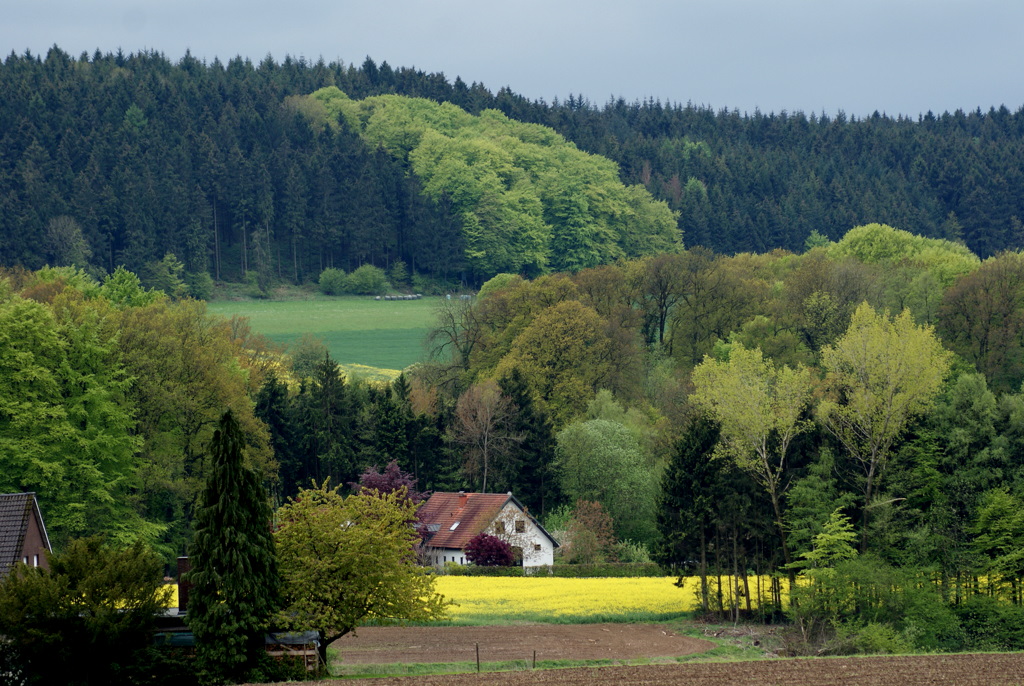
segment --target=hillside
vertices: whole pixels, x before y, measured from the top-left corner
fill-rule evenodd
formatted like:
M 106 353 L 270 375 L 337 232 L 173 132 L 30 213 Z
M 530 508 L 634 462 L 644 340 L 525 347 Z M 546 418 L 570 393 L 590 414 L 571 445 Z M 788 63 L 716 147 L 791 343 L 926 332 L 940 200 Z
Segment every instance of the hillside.
M 783 248 L 800 251 L 812 230 L 834 240 L 858 224 L 881 222 L 925 236 L 960 240 L 981 257 L 1024 245 L 1024 171 L 1024 111 L 1002 108 L 894 119 L 879 115 L 860 120 L 803 113 L 717 112 L 692 105 L 615 101 L 599 106 L 571 97 L 563 102 L 531 102 L 504 88 L 494 94 L 483 85 L 368 61 L 359 66 L 291 59 L 203 63 L 188 55 L 174 62 L 158 53 L 69 55 L 54 47 L 44 56 L 10 54 L 0 68 L 0 263 L 37 268 L 46 263 L 88 264 L 108 273 L 120 263 L 145 275 L 167 251 L 177 256 L 190 274 L 240 281 L 247 271 L 265 281 L 309 282 L 325 267 L 351 269 L 366 262 L 386 267 L 401 259 L 425 284 L 462 279 L 478 283 L 498 270 L 574 269 L 639 251 L 624 248 L 620 229 L 601 237 L 608 224 L 591 215 L 594 185 L 588 178 L 557 176 L 570 201 L 559 209 L 533 202 L 546 191 L 540 174 L 527 174 L 533 192 L 523 194 L 509 176 L 498 205 L 471 211 L 449 192 L 447 177 L 422 173 L 441 139 L 406 157 L 379 127 L 317 127 L 303 107 L 311 93 L 334 86 L 379 119 L 384 104 L 400 95 L 453 105 L 480 121 L 526 130 L 525 124 L 547 126 L 595 164 L 599 154 L 602 179 L 615 170 L 626 191 L 666 202 L 686 243 L 728 253 Z M 471 237 L 497 230 L 504 237 L 547 231 L 560 211 L 564 223 L 598 235 L 597 245 L 575 256 L 572 246 L 555 246 L 531 256 L 485 260 Z

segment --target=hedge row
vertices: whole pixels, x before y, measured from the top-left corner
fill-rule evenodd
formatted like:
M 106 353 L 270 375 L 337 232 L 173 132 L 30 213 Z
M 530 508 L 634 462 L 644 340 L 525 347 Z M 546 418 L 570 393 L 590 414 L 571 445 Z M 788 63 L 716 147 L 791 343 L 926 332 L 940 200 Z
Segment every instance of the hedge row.
M 661 577 L 667 574 L 655 563 L 620 563 L 570 564 L 525 568 L 520 566 L 498 567 L 484 567 L 451 563 L 438 573 L 456 576 L 492 576 L 507 577 L 530 576 L 550 576 L 568 578 L 627 577 Z

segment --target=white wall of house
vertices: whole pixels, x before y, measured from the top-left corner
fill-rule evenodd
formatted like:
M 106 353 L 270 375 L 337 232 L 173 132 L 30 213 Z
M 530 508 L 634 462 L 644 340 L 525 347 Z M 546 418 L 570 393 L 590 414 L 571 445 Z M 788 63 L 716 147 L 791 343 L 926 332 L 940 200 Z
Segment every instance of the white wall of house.
M 501 538 L 514 547 L 522 548 L 523 567 L 549 566 L 553 564 L 554 544 L 537 526 L 532 519 L 516 506 L 513 502 L 509 502 L 487 528 L 486 533 Z M 467 564 L 464 551 L 444 548 L 431 548 L 427 553 L 428 563 L 437 568 L 443 568 L 445 564 L 452 562 L 462 565 Z
M 524 567 L 552 565 L 554 546 L 551 541 L 536 525 L 532 519 L 516 506 L 513 502 L 508 502 L 492 523 L 487 532 L 506 541 L 511 545 L 522 549 Z
M 461 565 L 467 564 L 464 551 L 460 550 L 450 549 L 432 548 L 428 554 L 428 560 L 432 566 L 439 569 L 444 567 L 449 562 L 455 562 Z

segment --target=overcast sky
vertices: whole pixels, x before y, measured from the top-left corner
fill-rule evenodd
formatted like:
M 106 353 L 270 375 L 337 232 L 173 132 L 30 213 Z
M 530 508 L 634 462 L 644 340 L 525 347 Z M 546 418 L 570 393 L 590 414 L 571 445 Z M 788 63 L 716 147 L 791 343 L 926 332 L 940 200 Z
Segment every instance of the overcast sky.
M 531 99 L 564 99 L 570 94 L 583 95 L 599 106 L 615 95 L 630 101 L 651 97 L 669 102 L 762 112 L 797 111 L 869 115 L 876 110 L 891 115 L 1006 106 L 1014 112 L 1024 104 L 1024 3 L 1020 0 L 587 0 L 523 0 L 499 2 L 484 0 L 173 0 L 5 0 L 0 17 L 0 43 L 4 56 L 25 51 L 42 54 L 55 43 L 68 53 L 155 50 L 176 62 L 188 51 L 206 61 L 242 56 L 257 62 L 269 54 L 279 61 L 288 56 L 361 64 L 367 55 L 374 60 L 483 83 L 493 92 L 504 86 Z

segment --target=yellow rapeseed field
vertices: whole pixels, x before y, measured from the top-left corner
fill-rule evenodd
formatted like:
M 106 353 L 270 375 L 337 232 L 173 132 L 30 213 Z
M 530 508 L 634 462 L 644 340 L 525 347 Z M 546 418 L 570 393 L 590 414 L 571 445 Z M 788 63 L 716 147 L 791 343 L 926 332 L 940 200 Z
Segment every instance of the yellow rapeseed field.
M 435 590 L 458 604 L 450 610 L 450 621 L 457 624 L 477 624 L 517 622 L 581 623 L 613 621 L 658 621 L 678 617 L 695 609 L 698 605 L 699 577 L 687 577 L 682 588 L 675 586 L 676 577 L 620 578 L 561 578 L 541 576 L 525 577 L 489 577 L 441 576 L 436 579 Z M 757 577 L 750 577 L 751 606 L 757 608 Z M 723 603 L 731 607 L 733 600 L 723 588 Z M 745 599 L 739 605 L 745 607 Z
M 458 604 L 450 612 L 451 620 L 456 623 L 478 624 L 496 621 L 539 621 L 561 623 L 666 619 L 679 616 L 692 609 L 694 599 L 693 588 L 676 588 L 673 577 L 632 578 L 479 577 L 442 576 L 436 579 L 436 590 Z

